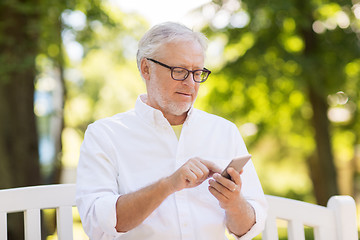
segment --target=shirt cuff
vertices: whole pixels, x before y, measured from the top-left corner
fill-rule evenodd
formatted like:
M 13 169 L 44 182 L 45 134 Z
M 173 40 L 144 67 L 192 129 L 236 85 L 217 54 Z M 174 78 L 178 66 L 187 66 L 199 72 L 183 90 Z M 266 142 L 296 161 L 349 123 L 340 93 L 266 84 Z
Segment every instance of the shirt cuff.
M 227 233 L 235 239 L 240 240 L 250 240 L 257 236 L 258 235 L 263 231 L 265 226 L 265 222 L 267 214 L 263 207 L 258 204 L 257 202 L 249 200 L 248 202 L 250 203 L 253 208 L 255 212 L 255 219 L 256 217 L 255 223 L 248 232 L 240 237 L 232 233 L 227 229 Z
M 102 197 L 98 199 L 97 200 L 95 204 L 95 212 L 98 223 L 100 227 L 103 231 L 105 233 L 115 237 L 120 235 L 119 234 L 115 229 L 117 220 L 116 215 L 116 203 L 119 196 L 120 195 L 107 195 L 109 196 Z

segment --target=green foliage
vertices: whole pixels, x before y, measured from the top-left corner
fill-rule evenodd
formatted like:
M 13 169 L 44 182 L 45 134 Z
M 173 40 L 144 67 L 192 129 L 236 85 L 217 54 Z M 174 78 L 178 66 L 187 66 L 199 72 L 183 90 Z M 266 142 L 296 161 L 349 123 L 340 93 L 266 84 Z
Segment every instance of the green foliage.
M 34 95 L 34 85 L 36 90 L 35 107 L 30 100 L 28 112 L 32 115 L 22 119 L 34 118 L 34 111 L 37 119 L 37 126 L 33 126 L 35 133 L 37 128 L 40 139 L 52 139 L 55 143 L 55 152 L 53 162 L 43 165 L 43 174 L 60 176 L 53 170 L 59 168 L 61 157 L 61 133 L 63 129 L 63 116 L 65 115 L 65 129 L 63 139 L 65 149 L 63 153 L 65 159 L 71 159 L 76 162 L 76 153 L 78 149 L 67 152 L 68 147 L 67 143 L 77 143 L 72 146 L 77 146 L 87 125 L 97 119 L 123 111 L 129 108 L 135 101 L 137 94 L 144 89 L 134 64 L 128 64 L 128 59 L 134 60 L 136 43 L 148 24 L 139 17 L 131 14 L 124 14 L 112 2 L 96 0 L 88 1 L 83 0 L 47 1 L 42 0 L 12 1 L 0 1 L 0 84 L 0 90 L 8 83 L 15 85 L 16 91 L 21 92 L 22 87 L 15 82 L 18 77 L 17 73 L 30 72 L 22 81 L 27 82 L 33 88 L 28 90 Z M 11 107 L 5 106 L 0 113 L 10 117 Z M 40 95 L 47 97 L 48 105 L 52 105 L 49 110 L 44 101 L 38 101 Z M 17 106 L 25 106 L 17 97 Z M 47 181 L 60 181 L 52 179 Z M 17 139 L 16 135 L 11 139 Z
M 67 80 L 66 84 L 68 92 L 68 97 L 65 108 L 65 114 L 67 126 L 84 132 L 88 124 L 100 118 L 107 117 L 130 108 L 134 103 L 138 94 L 144 91 L 144 85 L 141 81 L 136 66 L 135 59 L 137 42 L 143 32 L 145 32 L 145 22 L 136 16 L 124 14 L 116 8 L 105 4 L 101 6 L 112 24 L 108 25 L 98 21 L 89 22 L 83 31 L 75 32 L 76 39 L 81 43 L 84 50 L 84 56 L 80 63 L 75 62 L 68 58 Z M 86 32 L 91 28 L 91 35 Z
M 97 19 L 93 20 L 89 19 L 89 13 L 86 13 L 87 21 L 83 29 L 78 30 L 70 28 L 66 34 L 73 37 L 77 43 L 80 43 L 84 53 L 80 60 L 75 60 L 68 56 L 64 59 L 66 63 L 65 76 L 67 93 L 67 97 L 64 110 L 65 122 L 66 127 L 63 133 L 63 147 L 64 155 L 62 159 L 65 166 L 76 167 L 80 145 L 82 141 L 84 132 L 89 124 L 101 118 L 108 117 L 113 115 L 130 109 L 134 104 L 138 94 L 145 92 L 145 85 L 142 81 L 137 69 L 135 59 L 137 47 L 137 42 L 148 27 L 146 22 L 139 16 L 132 14 L 126 14 L 120 11 L 117 7 L 104 2 L 100 6 L 107 21 Z M 70 14 L 76 10 L 78 11 L 84 8 L 83 6 L 77 9 L 67 10 L 66 14 Z M 94 14 L 90 12 L 90 17 Z
M 343 161 L 349 162 L 356 157 L 354 147 L 359 142 L 359 111 L 360 101 L 359 97 L 360 77 L 360 44 L 358 36 L 360 20 L 354 16 L 354 9 L 360 7 L 348 1 L 331 2 L 327 1 L 289 1 L 285 0 L 269 1 L 234 1 L 229 0 L 210 2 L 209 6 L 216 10 L 213 16 L 207 16 L 211 20 L 205 30 L 209 38 L 217 47 L 224 48 L 223 54 L 216 53 L 209 58 L 217 61 L 209 61 L 209 66 L 220 63 L 221 68 L 213 73 L 207 83 L 206 95 L 201 100 L 201 105 L 210 111 L 226 117 L 238 124 L 253 155 L 266 192 L 280 195 L 295 194 L 298 198 L 303 199 L 311 195 L 312 188 L 306 165 L 308 157 L 312 155 L 316 148 L 312 123 L 313 111 L 308 95 L 311 88 L 326 101 L 339 92 L 344 94 L 346 101 L 329 104 L 329 118 L 332 122 L 330 132 L 332 136 L 336 163 Z M 216 24 L 217 13 L 228 13 L 228 24 L 219 28 Z M 235 16 L 248 14 L 250 20 L 241 28 L 236 27 Z M 346 120 L 338 111 L 335 115 L 343 119 L 338 122 L 330 116 L 335 107 L 345 110 L 350 116 Z M 350 189 L 344 185 L 342 189 Z M 345 158 L 343 152 L 347 153 Z

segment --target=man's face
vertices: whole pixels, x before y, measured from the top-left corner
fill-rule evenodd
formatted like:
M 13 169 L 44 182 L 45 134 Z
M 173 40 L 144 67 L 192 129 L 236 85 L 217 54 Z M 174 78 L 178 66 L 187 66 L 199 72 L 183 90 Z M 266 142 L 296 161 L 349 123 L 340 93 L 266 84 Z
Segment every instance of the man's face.
M 148 60 L 146 60 L 149 67 L 149 72 L 148 77 L 145 77 L 146 81 L 148 97 L 147 104 L 161 111 L 171 124 L 170 118 L 180 117 L 185 118 L 188 111 L 196 99 L 199 87 L 199 83 L 194 82 L 192 73 L 183 81 L 177 81 L 171 78 L 171 70 L 158 64 L 153 63 Z M 204 56 L 203 51 L 199 43 L 187 41 L 179 41 L 165 44 L 160 48 L 156 58 L 154 56 L 154 59 L 172 67 L 182 67 L 190 70 L 203 69 L 204 65 Z

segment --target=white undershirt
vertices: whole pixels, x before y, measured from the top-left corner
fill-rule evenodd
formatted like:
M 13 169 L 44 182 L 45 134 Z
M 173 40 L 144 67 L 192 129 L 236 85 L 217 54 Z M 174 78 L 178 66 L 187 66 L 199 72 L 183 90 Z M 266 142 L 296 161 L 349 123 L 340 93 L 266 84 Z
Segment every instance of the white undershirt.
M 177 136 L 178 140 L 179 140 L 181 133 L 181 132 L 183 125 L 182 124 L 180 125 L 174 125 L 170 126 L 172 127 L 174 131 L 176 136 Z

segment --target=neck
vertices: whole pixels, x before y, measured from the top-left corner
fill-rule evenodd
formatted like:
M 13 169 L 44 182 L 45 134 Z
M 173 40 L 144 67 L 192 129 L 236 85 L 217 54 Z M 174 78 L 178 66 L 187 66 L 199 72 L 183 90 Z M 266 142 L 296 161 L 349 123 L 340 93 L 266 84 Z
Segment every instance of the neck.
M 145 96 L 142 97 L 142 101 L 149 106 L 156 109 L 160 110 L 164 116 L 170 124 L 171 125 L 180 125 L 184 123 L 187 117 L 188 113 L 191 108 L 191 107 L 185 112 L 184 112 L 179 115 L 173 114 L 175 113 L 170 113 L 169 111 L 165 111 L 162 109 L 156 104 L 151 104 L 149 101 L 149 99 L 146 94 Z
M 180 125 L 184 123 L 186 119 L 187 115 L 187 112 L 186 112 L 181 115 L 177 115 L 167 114 L 163 113 L 165 118 L 167 119 L 171 126 L 172 125 Z

